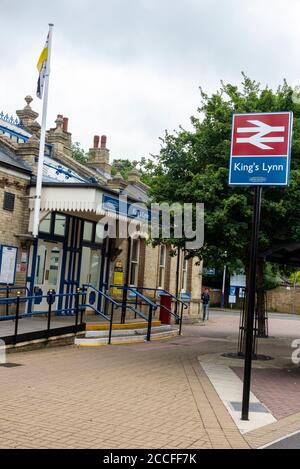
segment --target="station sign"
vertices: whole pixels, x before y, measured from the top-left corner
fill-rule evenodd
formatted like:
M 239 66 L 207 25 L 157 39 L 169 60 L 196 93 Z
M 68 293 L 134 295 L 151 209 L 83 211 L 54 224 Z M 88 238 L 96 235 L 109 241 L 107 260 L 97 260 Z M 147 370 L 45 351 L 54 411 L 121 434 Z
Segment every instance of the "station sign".
M 278 113 L 259 113 L 237 114 L 233 116 L 229 177 L 229 185 L 239 185 L 246 186 L 259 185 L 284 186 L 288 185 L 289 179 L 291 144 L 291 134 L 293 115 L 291 112 L 282 112 Z

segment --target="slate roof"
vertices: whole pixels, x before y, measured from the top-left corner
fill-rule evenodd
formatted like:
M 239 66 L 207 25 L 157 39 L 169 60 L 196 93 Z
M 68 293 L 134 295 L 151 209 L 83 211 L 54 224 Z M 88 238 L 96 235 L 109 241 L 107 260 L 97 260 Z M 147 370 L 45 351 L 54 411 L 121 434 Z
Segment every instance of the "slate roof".
M 4 166 L 13 168 L 19 170 L 26 173 L 32 173 L 32 171 L 29 165 L 25 162 L 19 159 L 14 153 L 14 152 L 1 145 L 0 146 L 0 166 L 2 165 Z

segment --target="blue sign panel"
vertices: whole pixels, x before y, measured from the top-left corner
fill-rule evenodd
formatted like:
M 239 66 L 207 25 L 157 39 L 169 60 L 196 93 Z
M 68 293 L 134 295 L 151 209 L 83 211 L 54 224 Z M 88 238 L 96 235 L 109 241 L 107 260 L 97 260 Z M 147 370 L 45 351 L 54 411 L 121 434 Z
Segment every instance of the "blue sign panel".
M 135 203 L 130 203 L 120 197 L 121 198 L 117 198 L 104 194 L 103 195 L 103 200 L 102 205 L 104 210 L 113 211 L 117 214 L 126 216 L 133 219 L 138 219 L 142 221 L 146 222 L 150 221 L 151 217 L 151 210 L 149 210 L 145 204 L 137 202 Z
M 244 185 L 242 186 L 259 185 L 284 186 L 288 185 L 289 179 L 291 143 L 291 132 L 293 116 L 291 112 L 283 112 L 281 113 L 266 113 L 234 114 L 233 118 L 231 148 L 229 178 L 229 185 Z

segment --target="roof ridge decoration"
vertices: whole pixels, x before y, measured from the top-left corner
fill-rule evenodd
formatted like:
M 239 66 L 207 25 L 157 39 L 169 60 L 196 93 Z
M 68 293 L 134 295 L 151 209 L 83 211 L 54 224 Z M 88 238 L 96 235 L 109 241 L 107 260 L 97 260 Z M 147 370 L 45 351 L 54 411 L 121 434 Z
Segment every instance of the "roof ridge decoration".
M 13 116 L 9 116 L 8 114 L 4 114 L 2 110 L 0 114 L 0 119 L 6 122 L 22 129 L 24 129 L 24 126 L 21 120 L 16 117 L 15 119 Z

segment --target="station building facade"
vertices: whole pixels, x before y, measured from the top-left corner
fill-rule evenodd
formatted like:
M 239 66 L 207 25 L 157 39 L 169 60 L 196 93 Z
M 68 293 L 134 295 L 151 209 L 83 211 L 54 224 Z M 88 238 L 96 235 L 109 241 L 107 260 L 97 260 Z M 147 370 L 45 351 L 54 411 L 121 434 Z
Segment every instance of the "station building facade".
M 145 289 L 143 293 L 150 297 L 157 297 L 160 290 L 165 290 L 182 299 L 189 305 L 184 317 L 197 318 L 202 314 L 200 301 L 202 281 L 201 268 L 195 259 L 186 259 L 184 251 L 164 245 L 153 247 L 139 230 L 145 220 L 145 207 L 149 201 L 147 192 L 149 188 L 142 182 L 136 169 L 130 171 L 126 182 L 120 174 L 111 175 L 110 157 L 105 136 L 95 136 L 85 165 L 72 158 L 72 137 L 68 127 L 68 119 L 58 114 L 54 127 L 47 130 L 44 162 L 39 233 L 37 240 L 32 235 L 32 230 L 36 175 L 38 159 L 40 126 L 37 120 L 38 115 L 31 107 L 32 98 L 27 95 L 25 108 L 16 111 L 17 119 L 0 113 L 0 293 L 7 286 L 26 287 L 26 291 L 38 299 L 32 303 L 32 311 L 41 311 L 46 308 L 45 299 L 38 300 L 51 289 L 57 293 L 72 293 L 85 284 L 90 284 L 101 291 L 107 292 L 113 297 L 121 296 L 121 290 L 112 285 L 128 285 Z M 74 306 L 71 297 L 57 297 L 55 306 L 58 314 L 69 314 Z M 134 237 L 120 236 L 121 227 L 130 229 L 136 232 Z M 115 236 L 106 236 L 107 231 L 116 229 Z

